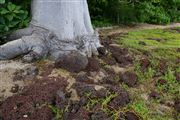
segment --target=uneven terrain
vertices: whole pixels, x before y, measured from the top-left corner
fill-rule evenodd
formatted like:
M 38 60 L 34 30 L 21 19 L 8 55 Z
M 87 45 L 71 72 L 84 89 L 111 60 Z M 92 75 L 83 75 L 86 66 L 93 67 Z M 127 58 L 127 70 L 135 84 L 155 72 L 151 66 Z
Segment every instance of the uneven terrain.
M 16 60 L 10 61 L 0 61 L 0 120 L 85 120 L 180 120 L 180 35 L 180 25 L 176 24 L 167 26 L 143 25 L 128 27 L 118 27 L 100 30 L 101 43 L 106 47 L 99 49 L 100 56 L 88 58 L 88 64 L 83 70 L 81 66 L 83 63 L 83 59 L 79 60 L 68 55 L 69 60 L 62 60 L 55 62 L 42 59 L 30 64 L 26 64 L 17 58 Z

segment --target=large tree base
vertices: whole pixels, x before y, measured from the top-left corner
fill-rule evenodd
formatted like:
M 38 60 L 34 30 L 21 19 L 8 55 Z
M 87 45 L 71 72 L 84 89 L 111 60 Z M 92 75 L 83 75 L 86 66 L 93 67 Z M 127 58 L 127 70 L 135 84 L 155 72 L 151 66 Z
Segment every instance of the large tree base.
M 28 62 L 30 62 L 35 59 L 39 59 L 44 57 L 48 57 L 54 60 L 55 60 L 66 54 L 68 54 L 72 52 L 72 51 L 76 51 L 86 56 L 90 57 L 93 55 L 98 55 L 97 47 L 101 47 L 99 40 L 98 33 L 94 33 L 94 35 L 90 35 L 78 36 L 72 40 L 67 40 L 69 39 L 64 40 L 60 40 L 54 33 L 44 28 L 39 27 L 31 25 L 31 26 L 25 29 L 21 30 L 18 31 L 14 33 L 9 37 L 12 41 L 9 42 L 1 46 L 0 47 L 0 60 L 4 60 L 11 59 L 20 55 L 24 55 L 23 59 Z M 12 39 L 16 39 L 17 40 L 12 40 Z

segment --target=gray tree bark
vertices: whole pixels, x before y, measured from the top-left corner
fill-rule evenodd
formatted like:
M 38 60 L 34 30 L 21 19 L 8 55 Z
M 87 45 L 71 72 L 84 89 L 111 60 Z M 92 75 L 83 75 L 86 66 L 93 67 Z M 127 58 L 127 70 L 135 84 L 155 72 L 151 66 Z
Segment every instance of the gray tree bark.
M 22 58 L 27 61 L 31 61 L 31 60 L 49 56 L 51 58 L 56 60 L 65 54 L 75 51 L 79 52 L 84 55 L 91 57 L 93 54 L 96 55 L 98 54 L 97 48 L 102 46 L 99 41 L 98 33 L 94 31 L 91 22 L 87 2 L 87 0 L 33 0 L 31 7 L 32 19 L 29 27 L 15 32 L 10 35 L 9 38 L 14 40 L 5 44 L 0 47 L 0 60 L 11 59 L 19 55 L 26 55 Z

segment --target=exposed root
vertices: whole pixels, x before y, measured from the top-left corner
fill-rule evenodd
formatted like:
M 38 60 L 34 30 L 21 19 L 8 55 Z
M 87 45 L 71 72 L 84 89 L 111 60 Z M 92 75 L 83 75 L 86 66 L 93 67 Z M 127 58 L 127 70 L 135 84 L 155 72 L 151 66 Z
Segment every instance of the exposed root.
M 98 34 L 90 35 L 91 36 L 86 35 L 79 37 L 77 37 L 73 40 L 59 40 L 57 36 L 50 31 L 46 29 L 34 26 L 31 26 L 31 27 L 17 31 L 9 37 L 10 39 L 19 38 L 19 39 L 12 41 L 9 42 L 1 46 L 0 47 L 0 60 L 4 60 L 11 59 L 20 55 L 24 55 L 23 59 L 27 62 L 30 62 L 34 60 L 49 56 L 50 58 L 55 60 L 59 58 L 65 54 L 69 54 L 73 51 L 77 51 L 86 56 L 90 57 L 93 55 L 98 55 L 97 47 L 101 47 L 101 46 L 99 42 Z

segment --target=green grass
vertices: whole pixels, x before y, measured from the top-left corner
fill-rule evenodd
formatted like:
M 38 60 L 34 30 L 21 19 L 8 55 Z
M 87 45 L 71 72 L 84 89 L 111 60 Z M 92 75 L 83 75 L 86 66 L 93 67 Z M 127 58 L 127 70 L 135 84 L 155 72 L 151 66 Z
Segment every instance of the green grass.
M 168 101 L 173 102 L 175 98 L 180 98 L 180 83 L 176 82 L 175 72 L 180 72 L 180 65 L 176 61 L 180 58 L 180 54 L 177 50 L 177 48 L 180 48 L 180 35 L 178 32 L 167 29 L 163 30 L 163 29 L 149 29 L 147 30 L 138 30 L 129 32 L 126 36 L 117 40 L 117 42 L 120 46 L 125 48 L 129 48 L 131 54 L 133 54 L 135 58 L 134 67 L 134 72 L 138 75 L 139 86 L 132 88 L 125 86 L 125 88 L 129 93 L 131 97 L 132 101 L 129 105 L 121 109 L 128 111 L 132 111 L 136 112 L 140 116 L 141 116 L 143 120 L 174 120 L 174 115 L 177 115 L 177 118 L 180 119 L 180 115 L 177 114 L 173 107 L 169 107 L 164 111 L 161 110 L 163 106 L 159 101 Z M 141 70 L 140 59 L 146 57 L 148 58 L 151 64 L 150 64 L 146 71 L 142 72 Z M 168 61 L 166 72 L 161 74 L 158 68 L 158 65 L 161 60 L 165 60 Z M 149 98 L 143 97 L 143 95 L 147 96 L 153 90 L 157 91 L 162 96 L 157 100 L 153 100 Z M 157 84 L 157 79 L 163 79 L 167 81 L 167 84 L 163 85 Z M 162 40 L 159 42 L 155 40 L 151 40 L 148 38 L 157 38 Z M 145 43 L 145 45 L 139 44 L 140 41 Z
M 132 47 L 138 49 L 148 50 L 157 48 L 161 49 L 176 48 L 180 47 L 180 34 L 171 32 L 170 31 L 166 31 L 161 29 L 155 29 L 151 30 L 140 30 L 129 32 L 127 37 L 126 37 L 119 41 L 121 43 L 126 46 Z M 149 40 L 149 38 L 155 38 L 162 39 L 162 42 L 159 42 L 155 40 Z M 138 43 L 141 41 L 142 41 L 146 43 L 146 46 L 143 46 Z
M 153 54 L 152 55 L 158 58 L 164 58 L 175 59 L 178 57 L 180 57 L 180 53 L 177 53 L 176 50 L 178 48 L 180 48 L 180 34 L 176 32 L 173 32 L 169 30 L 155 29 L 151 30 L 147 29 L 149 30 L 138 30 L 129 32 L 127 36 L 118 40 L 118 43 L 124 47 L 128 47 L 129 48 L 134 49 L 145 52 L 149 52 Z M 155 40 L 149 40 L 149 38 L 161 39 L 161 41 L 159 42 Z M 143 42 L 147 45 L 142 45 L 138 43 L 141 42 Z

